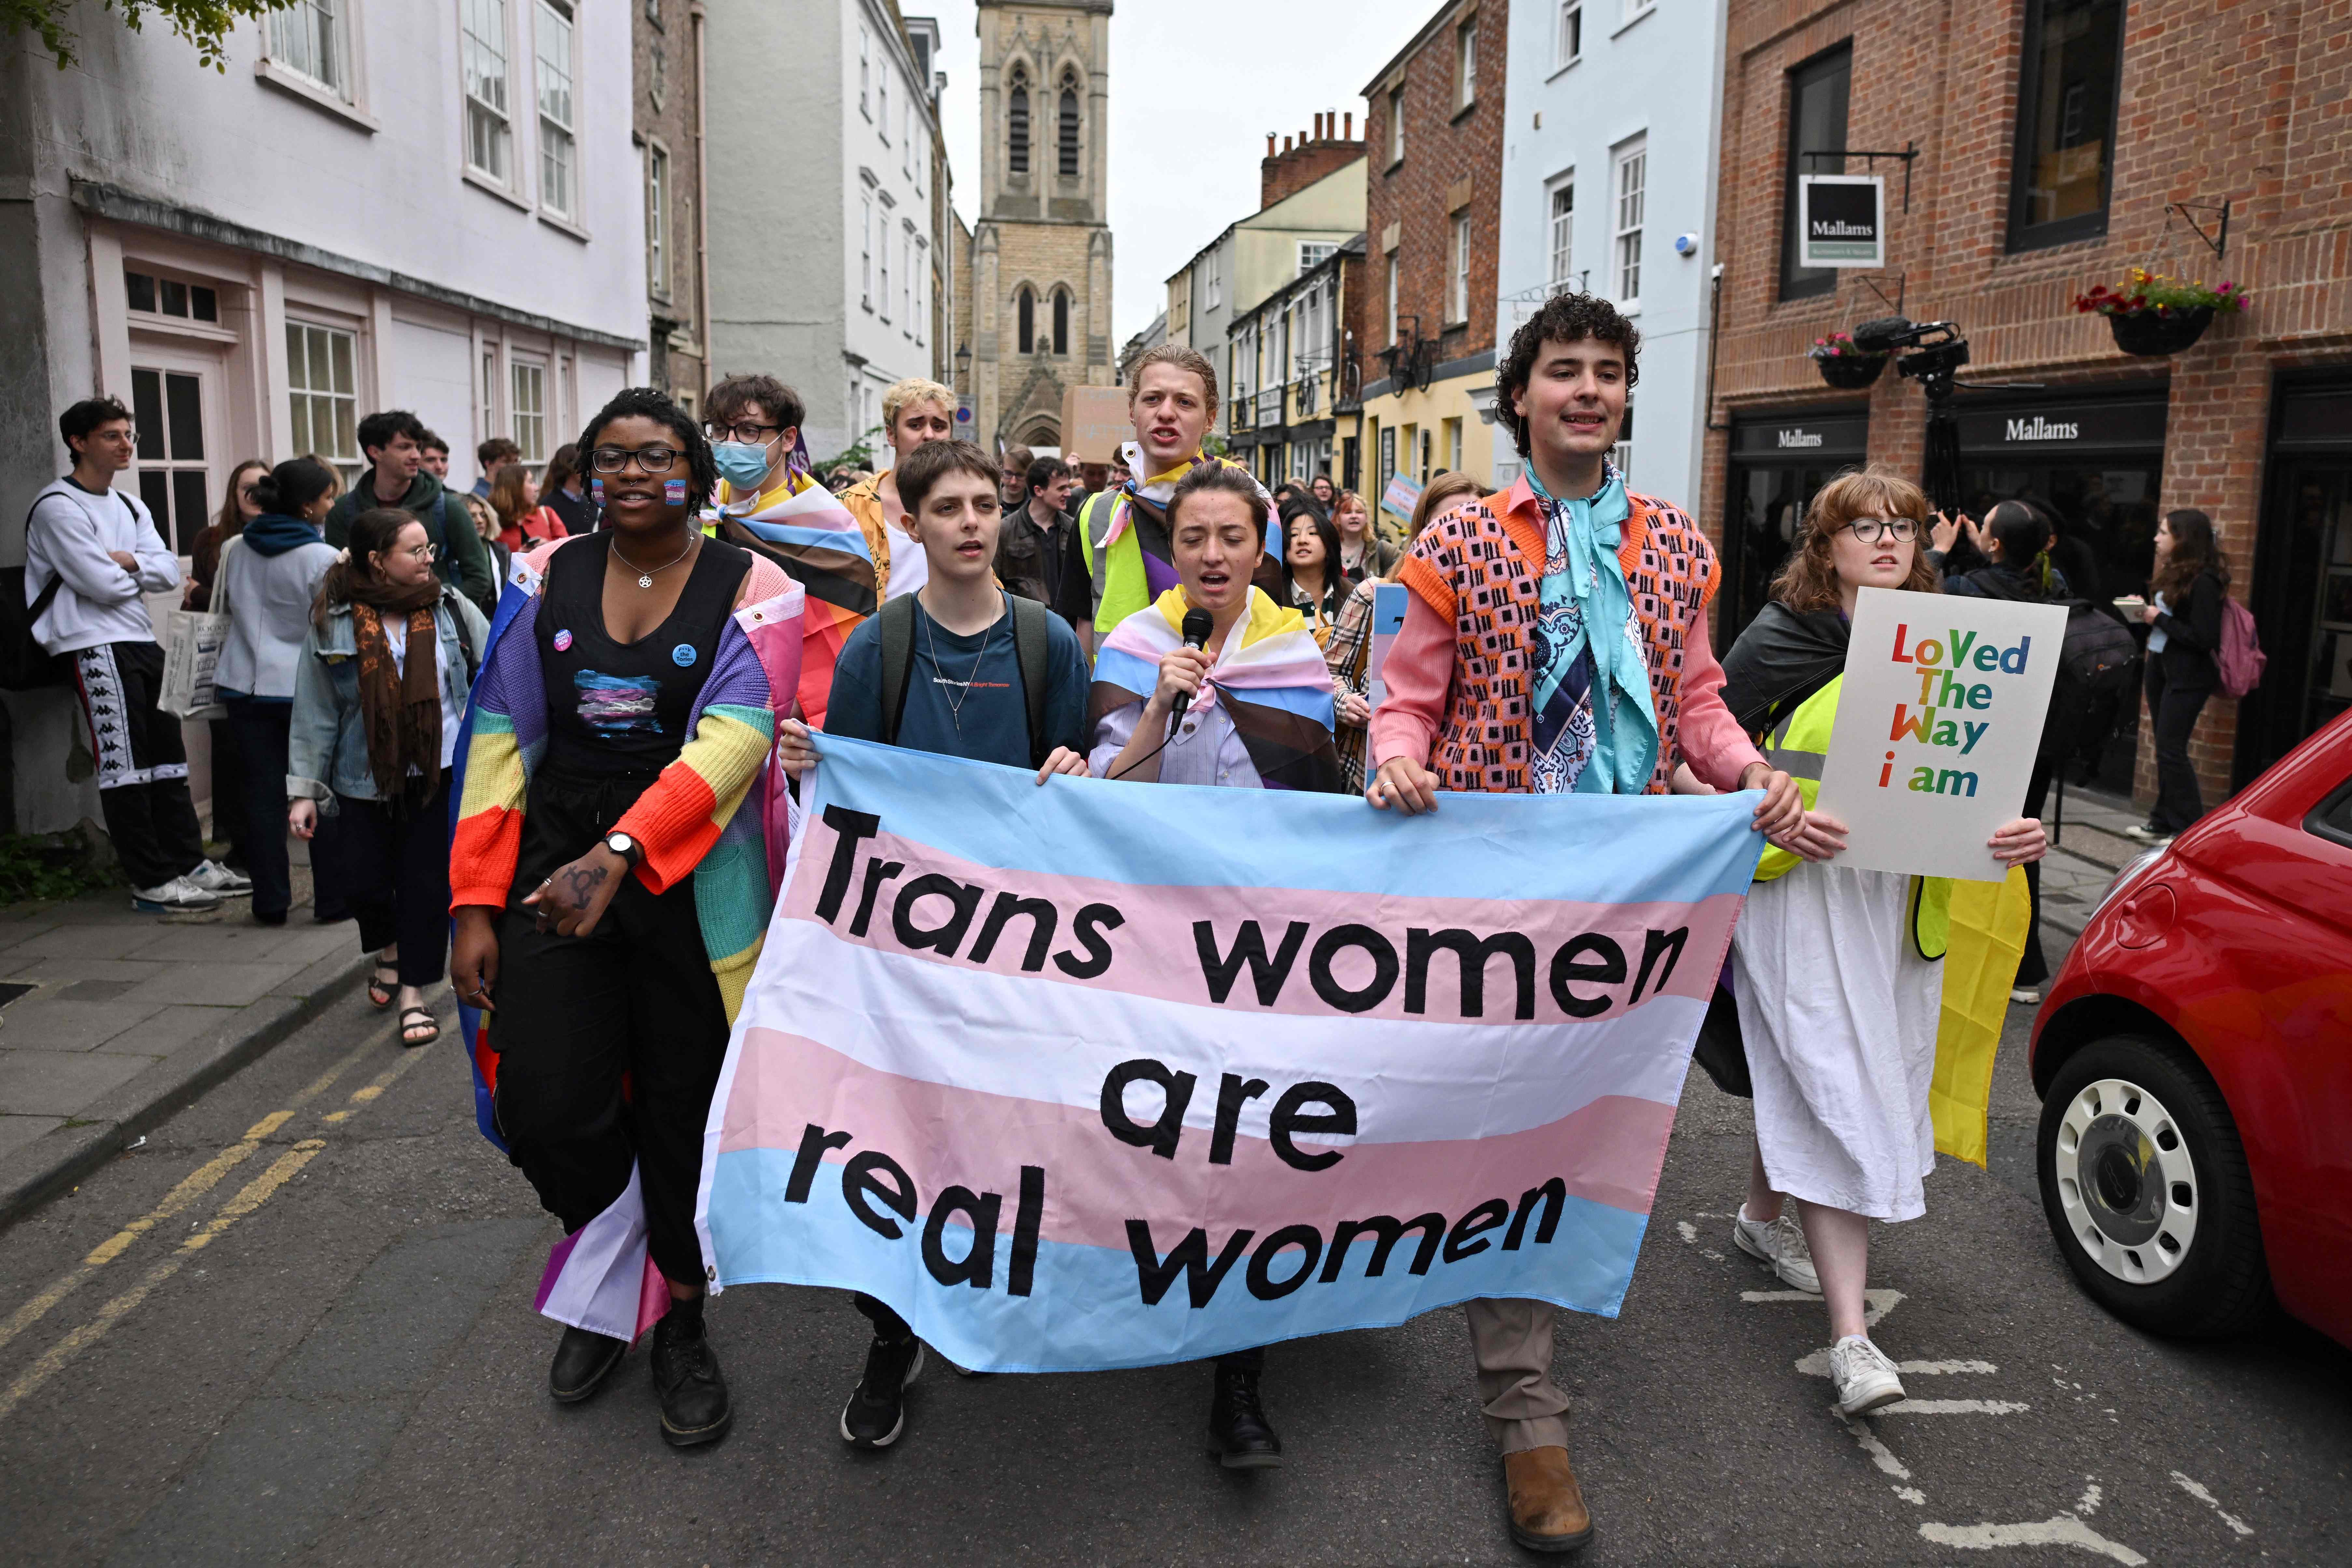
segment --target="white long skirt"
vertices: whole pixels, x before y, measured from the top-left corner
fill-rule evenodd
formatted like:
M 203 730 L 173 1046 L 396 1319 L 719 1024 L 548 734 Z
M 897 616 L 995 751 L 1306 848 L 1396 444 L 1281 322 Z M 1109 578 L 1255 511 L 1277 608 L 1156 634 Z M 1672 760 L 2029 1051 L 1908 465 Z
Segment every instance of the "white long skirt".
M 1918 1217 L 1925 1210 L 1923 1183 L 1936 1160 L 1930 1099 L 1943 965 L 1920 958 L 1908 931 L 1909 878 L 1899 874 L 1840 868 L 1833 863 L 1807 863 L 1750 889 L 1735 937 L 1735 983 L 1739 1018 L 1753 1086 L 1756 1131 L 1767 1175 L 1776 1190 L 1806 1201 L 1893 1222 Z

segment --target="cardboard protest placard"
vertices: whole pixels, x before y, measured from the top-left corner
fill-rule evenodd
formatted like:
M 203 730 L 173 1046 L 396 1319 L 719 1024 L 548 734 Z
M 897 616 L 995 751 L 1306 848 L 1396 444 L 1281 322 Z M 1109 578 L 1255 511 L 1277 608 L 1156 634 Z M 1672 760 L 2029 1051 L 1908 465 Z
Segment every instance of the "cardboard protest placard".
M 1114 386 L 1073 386 L 1066 388 L 1062 414 L 1062 459 L 1073 463 L 1109 463 L 1116 460 L 1120 444 L 1134 437 L 1134 426 L 1125 389 Z
M 1848 825 L 1848 847 L 1836 863 L 1860 868 L 1998 882 L 2006 874 L 1985 846 L 1996 829 L 2019 816 L 2042 731 L 2066 625 L 2063 606 L 1864 588 L 1854 614 L 1832 739 L 1823 766 L 1817 805 Z
M 1402 583 L 1382 583 L 1374 586 L 1372 617 L 1368 661 L 1368 701 L 1376 710 L 1387 696 L 1381 669 L 1405 617 L 1409 590 Z

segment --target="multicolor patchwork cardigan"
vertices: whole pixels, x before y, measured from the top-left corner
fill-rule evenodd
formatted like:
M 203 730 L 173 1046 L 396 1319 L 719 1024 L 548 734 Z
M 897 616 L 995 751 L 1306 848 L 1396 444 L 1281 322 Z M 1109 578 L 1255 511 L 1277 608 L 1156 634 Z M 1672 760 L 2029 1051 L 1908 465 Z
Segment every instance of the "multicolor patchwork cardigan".
M 722 632 L 709 674 L 689 714 L 690 739 L 616 826 L 645 847 L 635 877 L 653 892 L 663 893 L 691 875 L 703 942 L 731 1021 L 757 960 L 784 861 L 788 797 L 782 772 L 772 760 L 780 706 L 788 712 L 797 686 L 802 648 L 803 589 L 785 579 L 778 592 L 737 610 Z M 534 629 L 546 559 L 561 542 L 517 560 L 490 628 L 488 654 L 474 687 L 457 752 L 450 858 L 452 908 L 507 905 L 520 850 L 530 776 L 544 751 L 550 723 Z M 497 1071 L 477 1010 L 461 1007 L 461 1036 L 474 1045 L 478 1118 L 484 1133 L 499 1142 L 488 1108 Z M 777 587 L 782 572 L 754 574 L 752 593 Z

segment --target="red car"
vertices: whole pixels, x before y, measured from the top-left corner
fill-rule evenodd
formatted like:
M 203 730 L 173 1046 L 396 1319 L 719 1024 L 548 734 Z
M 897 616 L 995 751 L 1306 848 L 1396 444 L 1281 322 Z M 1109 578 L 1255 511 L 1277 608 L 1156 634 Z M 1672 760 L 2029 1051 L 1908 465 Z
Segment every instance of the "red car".
M 2118 875 L 2068 957 L 2034 1023 L 2030 1068 L 2043 1103 L 2037 1142 L 2038 1178 L 2053 1235 L 2085 1291 L 2126 1321 L 2166 1335 L 2221 1336 L 2249 1327 L 2271 1300 L 2341 1342 L 2352 1345 L 2352 712 L 2326 726 L 2231 801 Z

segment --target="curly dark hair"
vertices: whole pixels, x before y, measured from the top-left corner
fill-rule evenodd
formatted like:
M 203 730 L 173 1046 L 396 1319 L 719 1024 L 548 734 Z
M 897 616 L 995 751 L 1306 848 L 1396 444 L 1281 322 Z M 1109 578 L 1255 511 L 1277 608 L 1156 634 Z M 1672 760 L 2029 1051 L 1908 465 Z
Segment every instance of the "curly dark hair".
M 664 393 L 649 386 L 623 389 L 588 422 L 576 444 L 584 467 L 593 473 L 593 463 L 587 459 L 604 426 L 620 418 L 642 416 L 661 423 L 675 435 L 688 463 L 696 506 L 701 506 L 716 494 L 719 479 L 714 455 L 698 423 Z
M 1637 329 L 1604 297 L 1566 290 L 1551 297 L 1533 317 L 1517 330 L 1497 374 L 1496 415 L 1510 430 L 1522 460 L 1532 455 L 1528 423 L 1513 410 L 1514 397 L 1526 391 L 1545 342 L 1570 342 L 1589 339 L 1619 348 L 1625 360 L 1625 386 L 1630 392 L 1638 381 L 1637 359 L 1642 338 Z

